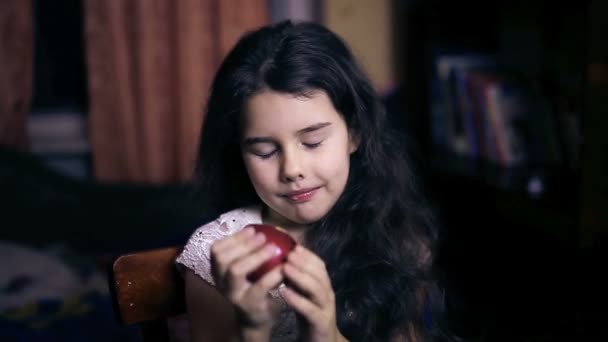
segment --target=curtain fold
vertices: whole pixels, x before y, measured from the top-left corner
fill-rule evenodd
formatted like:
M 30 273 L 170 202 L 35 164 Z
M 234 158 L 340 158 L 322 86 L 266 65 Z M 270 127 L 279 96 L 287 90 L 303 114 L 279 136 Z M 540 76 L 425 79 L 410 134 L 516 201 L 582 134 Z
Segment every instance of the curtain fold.
M 27 148 L 26 127 L 26 117 L 31 107 L 33 74 L 33 9 L 31 0 L 1 0 L 0 5 L 0 138 L 0 145 L 5 145 L 22 151 Z
M 89 95 L 89 123 L 95 175 L 97 180 L 108 182 L 128 182 L 161 184 L 188 181 L 192 175 L 205 102 L 213 76 L 221 60 L 243 32 L 267 23 L 266 1 L 224 0 L 123 0 L 117 1 L 85 0 L 85 37 Z

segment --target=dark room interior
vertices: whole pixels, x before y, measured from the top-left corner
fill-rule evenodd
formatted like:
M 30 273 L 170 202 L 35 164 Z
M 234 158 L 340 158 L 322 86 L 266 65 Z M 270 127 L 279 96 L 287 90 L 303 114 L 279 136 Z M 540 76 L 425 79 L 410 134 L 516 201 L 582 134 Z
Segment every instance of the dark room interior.
M 410 0 L 390 2 L 398 85 L 382 95 L 388 114 L 402 133 L 422 183 L 442 227 L 438 266 L 449 326 L 458 341 L 608 341 L 604 274 L 608 225 L 608 87 L 607 2 L 599 0 L 559 3 L 550 1 Z M 117 159 L 121 140 L 118 115 L 96 120 L 90 114 L 111 111 L 128 102 L 107 100 L 113 93 L 102 85 L 107 79 L 120 79 L 120 69 L 107 71 L 102 62 L 111 55 L 92 22 L 105 23 L 110 11 L 95 16 L 96 0 L 43 1 L 33 0 L 30 10 L 33 47 L 30 54 L 32 82 L 24 110 L 5 99 L 1 109 L 8 117 L 20 111 L 25 118 L 22 140 L 0 140 L 1 273 L 0 341 L 140 341 L 136 327 L 118 324 L 107 281 L 112 260 L 122 254 L 184 244 L 195 229 L 214 218 L 198 200 L 185 159 L 176 152 L 155 165 L 155 158 L 146 159 L 147 150 L 129 150 Z M 507 123 L 506 139 L 520 139 L 518 149 L 503 148 L 500 130 L 479 106 L 471 85 L 509 91 L 527 110 L 523 121 Z M 160 124 L 158 139 L 141 130 L 142 143 L 172 151 L 189 152 L 188 127 L 194 121 L 185 116 L 183 123 Z M 196 107 L 198 98 L 190 102 L 146 102 L 145 97 L 172 85 L 153 84 L 150 94 L 132 84 L 118 88 L 142 95 L 129 108 L 146 111 L 169 105 Z M 19 25 L 12 12 L 20 1 L 0 5 L 0 33 L 16 32 L 11 25 Z M 217 49 L 199 68 L 215 67 L 222 56 L 222 40 L 213 44 Z M 187 92 L 189 82 L 209 82 L 209 75 L 185 80 L 177 92 Z M 16 128 L 0 117 L 0 135 L 10 135 Z M 36 287 L 55 292 L 48 298 L 36 298 Z M 128 77 L 147 80 L 141 68 Z M 0 92 L 9 93 L 14 84 L 4 81 Z M 136 24 L 124 40 L 138 37 Z M 157 58 L 179 58 L 179 52 L 173 52 Z M 0 77 L 15 75 L 0 66 Z M 174 135 L 164 135 L 166 127 L 176 128 Z M 140 58 L 137 51 L 123 60 Z M 92 131 L 93 123 L 107 129 Z M 458 101 L 467 101 L 471 114 Z M 253 18 L 239 30 L 256 23 Z M 144 155 L 137 163 L 130 157 Z M 14 65 L 23 57 L 11 57 Z

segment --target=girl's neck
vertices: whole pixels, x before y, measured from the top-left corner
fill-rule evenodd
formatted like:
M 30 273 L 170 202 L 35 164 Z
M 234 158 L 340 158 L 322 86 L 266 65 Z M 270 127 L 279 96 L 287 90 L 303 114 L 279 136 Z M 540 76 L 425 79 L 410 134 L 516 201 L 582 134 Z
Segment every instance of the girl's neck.
M 262 212 L 262 219 L 263 223 L 272 225 L 277 226 L 281 228 L 287 232 L 297 243 L 302 244 L 304 243 L 306 231 L 309 225 L 300 224 L 290 221 L 281 216 L 275 215 L 274 216 L 273 211 L 269 210 L 268 207 L 264 206 Z

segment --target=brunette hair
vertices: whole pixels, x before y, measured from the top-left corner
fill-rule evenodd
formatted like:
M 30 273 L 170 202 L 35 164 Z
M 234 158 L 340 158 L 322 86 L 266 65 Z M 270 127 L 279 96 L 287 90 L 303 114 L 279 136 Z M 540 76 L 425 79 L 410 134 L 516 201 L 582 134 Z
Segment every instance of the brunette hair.
M 428 320 L 442 304 L 436 284 L 433 268 L 438 232 L 433 213 L 418 188 L 418 184 L 396 133 L 389 127 L 384 109 L 368 80 L 347 46 L 337 35 L 321 25 L 309 23 L 294 24 L 288 21 L 255 30 L 244 35 L 224 60 L 213 82 L 201 136 L 197 166 L 197 176 L 203 196 L 208 199 L 206 207 L 218 214 L 239 207 L 260 203 L 247 175 L 240 152 L 243 116 L 246 100 L 265 89 L 305 97 L 316 91 L 324 91 L 345 121 L 349 130 L 359 141 L 358 150 L 351 155 L 351 168 L 345 190 L 328 214 L 308 229 L 305 244 L 325 261 L 335 292 L 339 330 L 350 340 L 384 341 L 397 334 L 408 340 L 423 340 L 433 335 L 436 320 Z

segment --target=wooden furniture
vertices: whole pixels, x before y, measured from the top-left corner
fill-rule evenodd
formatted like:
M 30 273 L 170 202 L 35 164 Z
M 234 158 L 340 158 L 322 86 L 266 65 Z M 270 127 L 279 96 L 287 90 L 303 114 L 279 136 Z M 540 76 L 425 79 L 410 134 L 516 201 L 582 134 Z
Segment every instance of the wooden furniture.
M 122 325 L 139 325 L 143 341 L 169 341 L 169 333 L 167 321 L 167 317 L 180 314 L 185 312 L 184 299 L 184 287 L 183 280 L 177 272 L 174 262 L 182 247 L 169 247 L 158 249 L 133 253 L 120 256 L 113 261 L 109 272 L 110 290 L 117 318 Z

